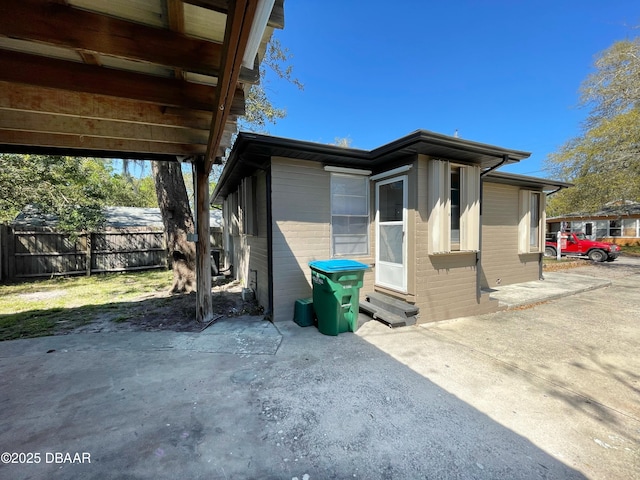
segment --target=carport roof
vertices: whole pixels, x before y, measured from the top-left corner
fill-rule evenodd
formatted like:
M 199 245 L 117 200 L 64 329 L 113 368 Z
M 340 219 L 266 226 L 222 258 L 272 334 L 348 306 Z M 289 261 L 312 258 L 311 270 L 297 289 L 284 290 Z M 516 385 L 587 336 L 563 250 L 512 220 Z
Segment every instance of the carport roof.
M 418 130 L 406 136 L 372 150 L 364 150 L 243 132 L 239 134 L 217 186 L 212 196 L 212 203 L 218 203 L 234 190 L 240 180 L 257 168 L 263 168 L 272 156 L 279 156 L 319 162 L 328 165 L 355 168 L 370 169 L 375 173 L 392 165 L 408 161 L 417 154 L 423 154 L 435 158 L 441 158 L 471 164 L 476 164 L 486 169 L 517 162 L 530 156 L 529 152 L 509 149 L 445 135 L 425 130 Z
M 224 154 L 236 129 L 236 118 L 244 113 L 246 88 L 259 81 L 259 61 L 274 28 L 284 28 L 283 0 L 214 0 L 0 0 L 0 152 L 163 160 L 204 157 L 208 165 Z

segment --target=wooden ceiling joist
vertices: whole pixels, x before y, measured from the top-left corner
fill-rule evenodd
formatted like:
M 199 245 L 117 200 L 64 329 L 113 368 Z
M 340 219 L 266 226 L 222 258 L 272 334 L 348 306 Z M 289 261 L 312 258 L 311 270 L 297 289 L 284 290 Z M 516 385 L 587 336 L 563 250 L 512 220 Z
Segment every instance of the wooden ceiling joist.
M 209 129 L 212 116 L 211 112 L 168 107 L 139 101 L 117 98 L 94 94 L 11 83 L 0 81 L 0 108 L 8 110 L 25 111 L 36 111 L 47 113 L 65 115 L 74 115 L 102 120 L 114 120 L 153 125 L 162 125 L 205 130 Z
M 217 89 L 211 86 L 189 83 L 176 79 L 159 77 L 132 72 L 111 69 L 106 76 L 104 67 L 42 57 L 42 56 L 0 49 L 0 80 L 44 87 L 83 92 L 137 100 L 168 106 L 209 111 L 213 110 Z M 234 89 L 233 106 L 237 115 L 244 111 L 244 90 L 238 88 Z
M 150 125 L 118 121 L 102 120 L 84 117 L 0 109 L 0 129 L 22 130 L 30 132 L 54 133 L 58 134 L 64 133 L 127 140 L 145 140 L 160 143 L 189 143 L 206 145 L 208 138 L 208 130 L 198 130 L 166 126 Z
M 140 140 L 130 140 L 115 138 L 105 138 L 86 135 L 43 133 L 0 129 L 0 145 L 8 145 L 42 147 L 53 147 L 64 150 L 66 155 L 73 155 L 75 150 L 94 151 L 87 156 L 107 156 L 114 158 L 132 158 L 130 154 L 146 154 L 148 159 L 153 159 L 153 155 L 163 155 L 170 159 L 175 160 L 177 156 L 192 155 L 204 155 L 207 145 L 162 143 Z M 97 152 L 108 152 L 109 155 L 100 154 Z M 26 147 L 25 152 L 31 151 Z
M 2 0 L 12 11 L 12 16 L 0 15 L 0 30 L 7 38 L 24 39 L 81 51 L 98 52 L 103 55 L 169 66 L 184 70 L 215 77 L 219 74 L 221 60 L 222 48 L 220 44 L 186 36 L 180 29 L 170 30 L 151 27 L 128 21 L 78 9 L 67 5 L 43 0 Z M 179 16 L 183 3 L 178 0 L 168 0 L 172 7 L 169 11 L 170 23 L 184 21 Z M 258 73 L 244 68 L 241 81 L 255 83 L 259 77 Z

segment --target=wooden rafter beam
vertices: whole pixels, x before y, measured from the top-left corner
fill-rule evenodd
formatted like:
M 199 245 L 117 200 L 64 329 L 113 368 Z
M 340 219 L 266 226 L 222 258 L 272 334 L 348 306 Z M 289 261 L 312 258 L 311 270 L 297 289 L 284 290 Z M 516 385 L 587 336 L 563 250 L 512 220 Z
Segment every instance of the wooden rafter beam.
M 101 120 L 113 120 L 148 125 L 172 126 L 202 130 L 209 130 L 212 116 L 211 112 L 199 110 L 190 110 L 178 108 L 169 108 L 145 102 L 93 94 L 25 85 L 0 81 L 0 109 L 29 112 L 33 111 L 68 116 L 77 116 Z
M 166 0 L 168 22 L 170 30 L 176 32 L 183 34 L 185 25 L 184 20 L 184 5 L 182 0 Z M 174 68 L 174 73 L 176 78 L 184 79 L 184 70 L 179 67 Z
M 141 140 L 159 143 L 195 144 L 206 145 L 209 131 L 173 127 L 169 126 L 149 125 L 121 121 L 103 120 L 92 118 L 36 112 L 30 112 L 0 109 L 0 129 L 53 134 L 73 134 L 84 136 L 125 140 Z
M 212 111 L 216 99 L 216 88 L 209 86 L 187 82 L 177 79 L 166 78 L 112 69 L 91 65 L 47 58 L 40 56 L 0 49 L 0 81 L 14 82 L 22 84 L 104 95 L 141 101 L 166 106 L 199 110 Z M 244 113 L 244 93 L 241 88 L 233 91 L 233 100 L 230 106 L 239 116 Z
M 227 119 L 230 113 L 230 106 L 234 91 L 238 82 L 241 64 L 251 31 L 252 22 L 257 8 L 257 0 L 237 0 L 232 3 L 233 8 L 228 12 L 225 31 L 224 48 L 222 59 L 222 67 L 218 82 L 216 99 L 214 105 L 212 122 L 207 150 L 204 161 L 206 170 L 210 171 L 215 161 L 223 136 Z
M 91 12 L 85 11 L 69 6 L 44 0 L 0 0 L 10 15 L 0 15 L 0 34 L 14 38 L 39 42 L 53 45 L 156 64 L 212 76 L 218 76 L 221 60 L 222 48 L 220 44 L 186 36 L 181 31 L 156 28 Z
M 95 137 L 86 135 L 42 133 L 0 129 L 0 145 L 32 146 L 42 149 L 50 148 L 64 151 L 73 150 L 111 152 L 110 156 L 120 158 L 129 158 L 132 153 L 140 154 L 180 156 L 203 155 L 206 150 L 206 145 L 190 144 L 162 143 L 144 140 L 130 140 L 114 138 Z

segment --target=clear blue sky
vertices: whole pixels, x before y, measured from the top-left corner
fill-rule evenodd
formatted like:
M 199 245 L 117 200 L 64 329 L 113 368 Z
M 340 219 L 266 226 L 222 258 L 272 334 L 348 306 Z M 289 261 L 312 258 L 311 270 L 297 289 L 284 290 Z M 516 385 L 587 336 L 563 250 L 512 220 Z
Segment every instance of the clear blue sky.
M 592 70 L 595 55 L 616 41 L 640 35 L 640 3 L 636 0 L 499 0 L 417 1 L 285 0 L 285 29 L 274 34 L 293 55 L 294 74 L 306 85 L 303 91 L 280 81 L 269 79 L 265 86 L 274 105 L 286 109 L 288 117 L 267 128 L 272 135 L 331 144 L 338 138 L 350 138 L 353 148 L 372 149 L 420 129 L 451 135 L 456 131 L 465 139 L 532 152 L 531 158 L 501 170 L 510 172 L 544 177 L 543 162 L 548 154 L 579 132 L 588 111 L 576 108 L 580 83 Z

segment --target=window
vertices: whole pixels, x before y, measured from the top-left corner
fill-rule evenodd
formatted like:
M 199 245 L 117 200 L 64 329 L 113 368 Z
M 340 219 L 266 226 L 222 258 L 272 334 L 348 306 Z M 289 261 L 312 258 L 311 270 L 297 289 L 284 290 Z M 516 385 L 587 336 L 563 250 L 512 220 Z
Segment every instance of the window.
M 476 166 L 452 164 L 448 161 L 430 160 L 428 170 L 429 179 L 428 190 L 429 222 L 429 254 L 448 253 L 456 251 L 479 251 L 479 236 L 480 168 Z
M 609 223 L 609 235 L 612 237 L 620 237 L 622 234 L 622 228 L 621 230 L 622 225 L 621 220 L 610 220 Z
M 530 223 L 529 236 L 530 238 L 529 243 L 530 251 L 535 251 L 539 250 L 540 242 L 540 235 L 539 231 L 540 227 L 540 193 L 531 193 L 531 197 L 529 212 Z
M 331 173 L 331 220 L 332 252 L 333 256 L 352 255 L 367 255 L 369 251 L 369 183 L 368 176 Z
M 637 230 L 638 221 L 635 219 L 622 219 L 623 229 L 623 237 L 638 237 L 638 228 Z
M 242 181 L 239 192 L 240 202 L 240 210 L 243 233 L 247 235 L 258 235 L 257 226 L 256 197 L 255 189 L 256 185 L 254 177 L 245 177 Z
M 585 224 L 585 235 L 589 237 L 591 237 L 593 234 L 593 223 L 589 223 L 591 222 Z
M 542 223 L 544 220 L 544 198 L 541 192 L 537 192 L 525 190 L 520 190 L 520 219 L 518 229 L 519 245 L 518 250 L 520 254 L 529 253 L 538 253 L 542 251 L 543 240 L 542 235 L 543 230 Z
M 460 167 L 451 166 L 450 183 L 450 194 L 451 212 L 450 217 L 451 239 L 451 246 L 452 250 L 459 250 L 460 240 L 460 203 L 461 199 L 460 194 Z

